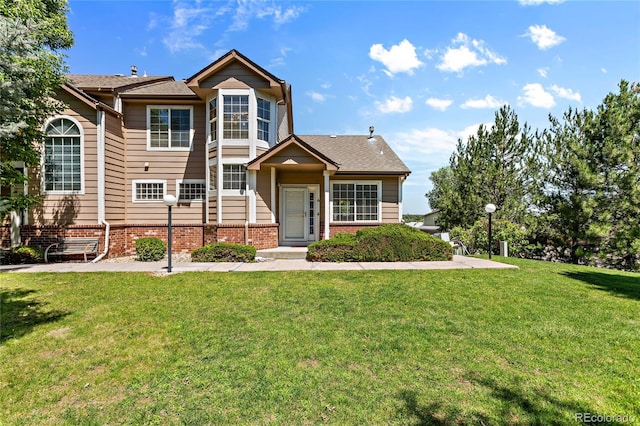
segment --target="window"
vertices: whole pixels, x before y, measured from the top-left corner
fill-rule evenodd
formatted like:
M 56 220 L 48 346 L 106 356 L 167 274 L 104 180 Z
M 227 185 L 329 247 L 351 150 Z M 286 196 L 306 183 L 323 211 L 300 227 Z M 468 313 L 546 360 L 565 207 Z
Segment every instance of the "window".
M 144 180 L 146 181 L 133 180 L 133 202 L 162 202 L 165 194 L 166 194 L 166 182 L 163 180 Z
M 184 181 L 178 183 L 179 192 L 178 197 L 178 201 L 203 201 L 205 198 L 205 181 L 195 180 L 190 180 Z
M 209 118 L 210 142 L 215 142 L 217 139 L 217 97 L 209 101 Z
M 271 112 L 271 104 L 270 102 L 260 98 L 257 98 L 257 139 L 269 142 Z
M 237 164 L 223 164 L 223 190 L 244 190 L 246 187 L 246 169 L 243 165 Z
M 82 140 L 80 128 L 74 121 L 66 118 L 59 118 L 52 121 L 45 129 L 44 148 L 44 190 L 51 192 L 77 192 L 82 191 Z
M 335 222 L 342 222 L 379 221 L 379 204 L 381 183 L 377 182 L 341 182 L 332 184 L 332 220 Z
M 211 191 L 215 191 L 217 187 L 217 167 L 214 165 L 210 165 L 209 168 L 209 190 Z
M 246 95 L 223 95 L 224 103 L 223 132 L 223 137 L 226 139 L 249 139 L 249 97 Z
M 192 110 L 191 107 L 148 107 L 148 125 L 149 133 L 148 146 L 152 149 L 164 148 L 173 149 L 189 149 L 191 145 Z

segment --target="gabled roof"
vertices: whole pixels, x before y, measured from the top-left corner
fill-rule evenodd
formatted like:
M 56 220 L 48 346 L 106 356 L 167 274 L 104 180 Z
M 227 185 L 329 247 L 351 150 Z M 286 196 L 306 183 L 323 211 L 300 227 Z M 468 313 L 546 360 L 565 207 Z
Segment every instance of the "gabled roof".
M 186 79 L 186 83 L 190 86 L 194 85 L 197 86 L 199 82 L 227 66 L 234 61 L 239 61 L 252 70 L 266 79 L 271 80 L 279 85 L 284 84 L 284 80 L 278 78 L 236 50 L 232 49 L 224 55 L 219 58 L 215 61 L 199 71 L 192 76 Z
M 117 92 L 147 84 L 163 81 L 172 81 L 175 79 L 170 76 L 147 76 L 115 75 L 98 75 L 76 74 L 70 74 L 66 76 L 72 85 L 84 91 L 105 92 Z
M 248 170 L 258 170 L 263 163 L 269 163 L 270 159 L 275 157 L 293 144 L 298 146 L 326 165 L 326 170 L 334 170 L 340 174 L 371 174 L 408 175 L 412 172 L 408 168 L 389 146 L 381 136 L 377 135 L 371 138 L 364 135 L 346 135 L 340 136 L 318 135 L 292 135 L 252 161 L 248 163 Z
M 338 170 L 338 164 L 318 151 L 295 135 L 291 135 L 286 139 L 273 147 L 269 150 L 248 163 L 247 170 L 259 170 L 263 163 L 268 163 L 270 159 L 278 156 L 278 154 L 288 149 L 293 145 L 297 146 L 301 149 L 308 155 L 318 161 L 318 163 L 324 164 L 326 170 Z
M 408 175 L 412 172 L 397 155 L 380 135 L 375 135 L 371 138 L 367 135 L 339 135 L 335 136 L 323 135 L 299 135 L 300 139 L 316 150 L 339 164 L 338 174 L 385 174 Z

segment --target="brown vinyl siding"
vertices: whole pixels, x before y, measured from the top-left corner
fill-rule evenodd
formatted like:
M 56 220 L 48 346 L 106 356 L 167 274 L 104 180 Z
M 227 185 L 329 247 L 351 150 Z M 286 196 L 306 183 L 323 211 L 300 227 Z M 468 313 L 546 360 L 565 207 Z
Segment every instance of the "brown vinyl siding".
M 166 222 L 167 218 L 167 209 L 162 202 L 132 202 L 133 180 L 150 180 L 159 179 L 166 180 L 167 193 L 177 196 L 176 179 L 205 179 L 206 157 L 204 153 L 206 141 L 205 120 L 205 106 L 201 103 L 193 105 L 193 115 L 194 137 L 191 151 L 147 151 L 147 105 L 142 103 L 128 103 L 124 104 L 125 124 L 127 138 L 126 155 L 127 172 L 125 189 L 126 221 L 131 224 Z M 176 223 L 203 223 L 203 202 L 191 202 L 193 203 L 178 206 L 173 210 Z M 149 170 L 145 171 L 144 163 L 149 163 Z M 158 104 L 153 101 L 149 104 Z
M 250 154 L 250 150 L 248 146 L 225 146 L 223 145 L 221 149 L 223 159 L 224 158 L 248 158 Z
M 105 217 L 108 223 L 124 223 L 126 214 L 124 195 L 126 191 L 125 149 L 123 131 L 122 133 L 121 119 L 110 114 L 106 114 L 105 151 Z
M 278 128 L 277 135 L 277 141 L 279 142 L 285 140 L 289 135 L 289 123 L 288 110 L 286 105 L 277 105 L 277 124 Z
M 83 162 L 84 166 L 84 194 L 58 195 L 43 193 L 43 201 L 41 206 L 32 211 L 29 219 L 31 224 L 50 225 L 75 224 L 97 224 L 97 154 L 96 111 L 88 106 L 83 102 L 65 92 L 60 92 L 58 98 L 69 107 L 60 115 L 72 117 L 78 121 L 82 127 L 82 131 L 84 136 L 82 140 L 84 152 Z M 31 169 L 30 179 L 32 183 L 31 187 L 37 194 L 41 192 L 40 179 L 40 171 Z
M 248 197 L 244 196 L 222 196 L 222 223 L 236 224 L 245 223 L 245 221 L 249 219 L 248 214 Z
M 209 209 L 208 213 L 209 221 L 210 224 L 216 224 L 217 222 L 217 218 L 216 214 L 217 208 L 217 197 L 209 197 Z
M 235 79 L 255 89 L 269 89 L 270 85 L 269 81 L 261 77 L 241 63 L 232 63 L 220 70 L 210 77 L 201 81 L 199 85 L 202 88 L 213 88 L 229 79 Z
M 315 158 L 310 155 L 305 151 L 296 145 L 290 145 L 268 159 L 268 164 L 323 164 Z
M 271 175 L 270 168 L 266 170 L 258 171 L 256 178 L 257 179 L 256 186 L 256 223 L 262 224 L 265 223 L 271 223 L 271 212 L 270 208 L 271 202 Z

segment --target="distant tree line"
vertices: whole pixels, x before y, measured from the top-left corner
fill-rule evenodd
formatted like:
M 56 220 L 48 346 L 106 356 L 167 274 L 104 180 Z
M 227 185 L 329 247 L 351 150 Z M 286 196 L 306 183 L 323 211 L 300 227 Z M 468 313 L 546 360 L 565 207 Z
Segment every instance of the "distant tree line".
M 480 125 L 476 133 L 465 141 L 459 140 L 449 165 L 431 173 L 433 189 L 426 194 L 432 209 L 439 209 L 439 224 L 476 250 L 486 250 L 486 214 L 483 206 L 492 202 L 498 209 L 495 214 L 497 229 L 504 232 L 500 237 L 511 240 L 518 256 L 634 270 L 640 270 L 640 85 L 622 80 L 618 86 L 618 93 L 609 93 L 595 110 L 569 108 L 560 119 L 550 115 L 548 128 L 532 132 L 527 124 L 520 125 L 516 113 L 507 105 L 495 112 L 495 121 L 491 126 Z

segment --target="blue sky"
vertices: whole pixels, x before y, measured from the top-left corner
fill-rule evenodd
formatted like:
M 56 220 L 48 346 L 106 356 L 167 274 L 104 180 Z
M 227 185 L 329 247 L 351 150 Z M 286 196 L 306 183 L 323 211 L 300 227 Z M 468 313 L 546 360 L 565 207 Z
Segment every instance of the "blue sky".
M 75 36 L 75 46 L 67 52 L 69 71 L 80 74 L 128 74 L 131 65 L 136 65 L 140 74 L 171 75 L 178 79 L 189 77 L 228 51 L 235 48 L 292 86 L 295 130 L 296 134 L 367 134 L 371 124 L 391 145 L 413 172 L 404 185 L 404 213 L 425 213 L 429 207 L 424 195 L 431 187 L 429 173 L 446 165 L 459 137 L 464 140 L 482 123 L 492 123 L 495 111 L 503 104 L 510 104 L 522 123 L 526 122 L 534 129 L 546 128 L 548 114 L 559 117 L 570 107 L 595 109 L 608 92 L 616 91 L 619 80 L 640 81 L 640 1 L 560 1 L 556 0 L 466 1 L 303 1 L 111 1 L 69 0 L 68 22 Z

